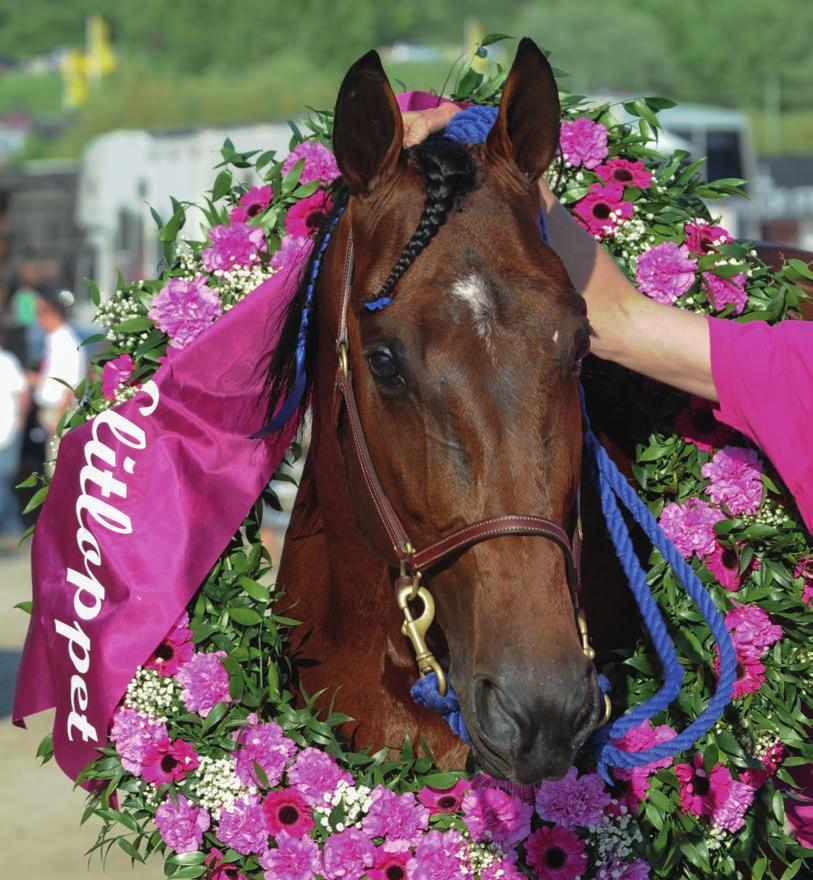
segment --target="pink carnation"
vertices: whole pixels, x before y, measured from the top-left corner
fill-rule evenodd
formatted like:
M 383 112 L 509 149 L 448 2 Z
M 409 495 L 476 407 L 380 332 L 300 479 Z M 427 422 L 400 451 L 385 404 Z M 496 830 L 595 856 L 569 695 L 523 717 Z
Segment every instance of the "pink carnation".
M 560 143 L 565 160 L 572 166 L 577 167 L 582 165 L 589 169 L 595 169 L 607 156 L 608 152 L 607 141 L 608 134 L 606 126 L 583 117 L 572 121 L 566 121 L 561 124 Z
M 189 802 L 183 794 L 178 794 L 176 804 L 169 796 L 156 810 L 155 821 L 164 842 L 177 853 L 181 854 L 198 850 L 203 842 L 203 834 L 210 826 L 210 816 L 205 810 Z
M 103 367 L 101 380 L 103 395 L 108 400 L 114 399 L 117 390 L 128 382 L 135 369 L 134 361 L 129 354 L 123 354 L 106 362 Z
M 272 787 L 278 784 L 287 766 L 296 754 L 296 744 L 284 734 L 281 727 L 274 722 L 255 724 L 245 724 L 235 736 L 235 741 L 241 746 L 236 753 L 236 775 L 244 785 L 259 785 L 260 781 L 256 775 L 255 763 L 261 767 L 266 777 L 268 786 Z
M 428 826 L 429 810 L 418 802 L 413 794 L 408 792 L 400 795 L 381 786 L 376 786 L 371 793 L 371 805 L 368 813 L 362 821 L 363 830 L 371 837 L 379 837 L 393 841 L 405 841 L 413 845 L 417 843 Z
M 371 841 L 359 830 L 351 827 L 343 830 L 329 837 L 324 846 L 323 855 L 323 872 L 327 880 L 355 880 L 365 874 L 368 868 L 372 867 L 375 857 L 375 848 Z
M 436 789 L 426 786 L 418 793 L 418 799 L 429 810 L 430 816 L 442 813 L 455 813 L 461 808 L 463 797 L 471 786 L 469 782 L 463 779 L 458 779 L 452 788 L 446 790 Z
M 301 237 L 310 236 L 319 230 L 322 219 L 333 209 L 332 201 L 328 192 L 324 190 L 318 190 L 310 196 L 298 202 L 289 209 L 285 221 L 285 230 L 289 235 Z
M 266 851 L 259 859 L 260 864 L 265 870 L 265 880 L 313 880 L 313 876 L 321 871 L 321 864 L 319 848 L 315 841 L 311 837 L 294 838 L 283 832 L 276 838 L 277 848 Z
M 687 559 L 694 553 L 701 559 L 712 554 L 716 545 L 715 523 L 724 519 L 724 514 L 699 498 L 690 498 L 682 505 L 674 501 L 666 505 L 660 514 L 659 521 L 665 533 L 673 542 L 680 553 Z
M 600 865 L 595 875 L 594 880 L 648 880 L 650 873 L 650 865 L 644 859 L 637 859 L 631 862 L 623 862 L 616 859 L 610 862 Z
M 311 811 L 306 801 L 297 790 L 289 788 L 270 792 L 263 801 L 263 805 L 270 834 L 275 837 L 284 832 L 293 837 L 302 837 L 314 828 L 314 823 Z
M 585 843 L 572 831 L 558 827 L 542 826 L 532 833 L 525 844 L 527 862 L 540 880 L 575 880 L 583 874 L 587 864 L 587 857 L 585 851 Z
M 702 466 L 701 474 L 712 482 L 705 490 L 715 503 L 726 506 L 732 514 L 753 513 L 757 512 L 761 504 L 763 492 L 761 459 L 755 450 L 727 445 L 717 452 L 710 462 Z
M 317 179 L 329 184 L 338 177 L 340 173 L 333 153 L 319 141 L 303 141 L 286 158 L 282 167 L 282 175 L 287 175 L 298 161 L 304 158 L 304 165 L 298 181 L 303 185 Z
M 588 194 L 575 205 L 574 212 L 582 220 L 585 227 L 592 235 L 602 237 L 613 232 L 619 220 L 632 218 L 633 208 L 632 203 L 623 199 L 623 187 L 619 184 L 610 184 L 603 186 L 595 182 L 590 188 Z
M 273 255 L 270 262 L 271 268 L 278 271 L 289 270 L 295 271 L 308 260 L 313 243 L 310 238 L 301 236 L 285 235 L 281 240 L 280 248 Z
M 651 775 L 659 769 L 672 765 L 672 757 L 667 757 L 630 769 L 617 768 L 613 771 L 616 778 L 630 783 L 625 799 L 630 810 L 636 810 L 648 793 Z M 644 721 L 613 742 L 616 747 L 626 752 L 641 752 L 661 743 L 670 741 L 677 734 L 669 725 L 663 725 L 653 728 L 649 721 Z
M 452 830 L 444 832 L 433 830 L 427 833 L 416 847 L 414 857 L 408 863 L 407 877 L 411 880 L 470 880 L 471 873 L 465 851 L 464 840 L 458 831 Z
M 171 676 L 175 674 L 181 665 L 191 659 L 194 652 L 194 645 L 192 639 L 192 633 L 189 627 L 188 613 L 184 612 L 144 666 L 154 670 L 165 676 Z
M 479 873 L 479 880 L 526 880 L 527 875 L 517 868 L 515 863 L 505 859 L 494 862 Z
M 170 337 L 170 347 L 180 349 L 188 345 L 201 333 L 209 327 L 221 314 L 221 301 L 218 293 L 207 285 L 205 276 L 200 275 L 193 280 L 173 278 L 162 288 L 152 301 L 148 316 L 155 321 L 157 326 Z
M 232 222 L 245 223 L 254 217 L 263 214 L 273 200 L 273 189 L 268 185 L 251 187 L 240 199 L 239 204 L 232 209 L 229 216 Z
M 158 786 L 168 783 L 180 781 L 199 766 L 199 761 L 197 753 L 191 744 L 183 740 L 179 739 L 171 743 L 168 738 L 153 746 L 145 755 L 142 766 L 142 775 L 145 780 Z
M 475 841 L 492 840 L 505 849 L 511 849 L 529 835 L 533 807 L 518 797 L 507 792 L 495 785 L 473 789 L 466 793 L 463 800 L 463 814 L 465 822 Z
M 213 272 L 219 270 L 228 271 L 240 266 L 250 266 L 260 262 L 262 254 L 267 252 L 267 245 L 262 227 L 248 225 L 239 221 L 228 225 L 222 225 L 211 228 L 209 235 L 211 246 L 201 251 L 201 258 L 206 271 Z
M 681 807 L 683 811 L 698 816 L 712 816 L 714 812 L 721 808 L 729 796 L 733 779 L 727 768 L 719 764 L 713 767 L 710 774 L 706 774 L 702 755 L 698 752 L 694 757 L 692 764 L 679 764 L 674 768 L 680 784 Z
M 225 807 L 221 810 L 217 833 L 218 838 L 237 852 L 245 855 L 262 853 L 267 849 L 269 833 L 266 816 L 261 803 L 256 798 L 244 797 L 234 802 L 230 807 Z
M 747 304 L 748 296 L 745 286 L 746 278 L 744 274 L 738 274 L 726 279 L 711 272 L 703 272 L 702 277 L 710 305 L 717 311 L 721 311 L 729 304 L 734 304 L 732 314 L 737 315 L 741 314 Z
M 720 244 L 729 243 L 734 240 L 727 230 L 719 226 L 709 224 L 699 219 L 685 225 L 686 245 L 692 253 L 702 254 L 714 251 Z
M 562 779 L 542 781 L 536 795 L 536 811 L 540 818 L 567 828 L 581 827 L 592 828 L 601 823 L 604 809 L 608 806 L 611 800 L 600 777 L 596 773 L 585 774 L 577 778 L 577 769 L 572 767 Z
M 732 781 L 728 796 L 722 804 L 715 809 L 712 815 L 712 824 L 716 827 L 732 833 L 739 831 L 745 825 L 744 816 L 753 801 L 755 793 L 753 788 L 741 782 Z
M 726 444 L 732 435 L 731 429 L 719 422 L 715 417 L 712 403 L 692 394 L 688 402 L 688 406 L 681 411 L 676 418 L 675 431 L 680 434 L 684 442 L 692 443 L 702 451 L 709 452 Z
M 770 617 L 761 607 L 754 605 L 738 605 L 725 616 L 725 624 L 731 633 L 735 645 L 739 654 L 744 657 L 760 658 L 782 637 L 783 631 L 780 626 L 772 623 Z
M 115 713 L 109 738 L 114 742 L 124 769 L 135 775 L 141 775 L 143 761 L 152 748 L 168 739 L 168 731 L 165 722 L 145 716 L 130 707 L 121 707 Z
M 655 301 L 671 305 L 687 292 L 694 282 L 697 263 L 689 254 L 688 248 L 684 245 L 677 245 L 672 242 L 665 242 L 652 247 L 639 258 L 636 273 L 639 289 Z
M 231 702 L 232 699 L 229 692 L 229 677 L 220 659 L 227 655 L 224 650 L 211 653 L 195 653 L 190 660 L 179 669 L 176 677 L 183 686 L 181 696 L 188 710 L 198 712 L 202 717 L 206 717 L 213 706 L 220 702 Z
M 288 780 L 291 785 L 295 786 L 310 806 L 323 808 L 335 792 L 339 782 L 344 781 L 351 785 L 353 781 L 351 775 L 342 769 L 331 756 L 313 747 L 308 747 L 299 753 L 294 764 L 288 771 Z
M 641 161 L 630 161 L 620 158 L 614 158 L 594 169 L 597 176 L 607 184 L 613 183 L 625 186 L 631 186 L 646 189 L 651 185 L 652 176 Z

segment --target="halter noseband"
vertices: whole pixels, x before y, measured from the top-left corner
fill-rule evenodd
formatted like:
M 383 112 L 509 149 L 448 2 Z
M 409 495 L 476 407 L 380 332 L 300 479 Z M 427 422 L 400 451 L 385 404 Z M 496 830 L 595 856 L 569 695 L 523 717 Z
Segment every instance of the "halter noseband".
M 334 391 L 334 424 L 337 430 L 342 403 L 346 413 L 357 458 L 371 499 L 392 546 L 401 573 L 395 582 L 397 603 L 404 619 L 402 631 L 412 644 L 420 672 L 424 675 L 435 672 L 441 697 L 446 694 L 446 676 L 425 641 L 426 633 L 434 618 L 435 601 L 428 589 L 421 584 L 424 573 L 461 551 L 492 538 L 509 535 L 542 537 L 554 542 L 562 549 L 583 652 L 591 661 L 596 655 L 589 643 L 585 616 L 579 605 L 582 528 L 579 492 L 575 498 L 576 520 L 572 540 L 561 526 L 546 518 L 535 514 L 505 514 L 484 519 L 458 529 L 419 550 L 415 548 L 404 526 L 382 487 L 369 451 L 355 398 L 349 361 L 349 343 L 347 335 L 347 319 L 353 270 L 353 238 L 349 228 L 343 274 L 341 309 L 336 344 L 338 363 Z M 413 617 L 409 602 L 421 599 L 423 609 L 419 617 Z M 605 714 L 602 724 L 609 718 L 609 701 L 605 696 Z

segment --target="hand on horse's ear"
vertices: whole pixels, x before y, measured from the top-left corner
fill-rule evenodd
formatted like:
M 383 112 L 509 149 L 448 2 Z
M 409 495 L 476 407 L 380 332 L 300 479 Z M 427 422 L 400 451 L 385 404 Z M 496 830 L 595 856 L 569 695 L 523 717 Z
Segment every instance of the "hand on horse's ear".
M 526 37 L 520 41 L 511 70 L 504 86 L 497 120 L 486 141 L 485 154 L 488 161 L 513 163 L 524 175 L 533 180 L 538 179 L 549 166 L 558 147 L 561 113 L 556 82 L 549 62 L 536 43 Z
M 399 162 L 404 134 L 401 113 L 377 52 L 370 51 L 356 61 L 346 74 L 339 91 L 335 108 L 333 138 L 334 154 L 345 181 L 353 194 L 369 194 L 378 183 L 394 172 Z

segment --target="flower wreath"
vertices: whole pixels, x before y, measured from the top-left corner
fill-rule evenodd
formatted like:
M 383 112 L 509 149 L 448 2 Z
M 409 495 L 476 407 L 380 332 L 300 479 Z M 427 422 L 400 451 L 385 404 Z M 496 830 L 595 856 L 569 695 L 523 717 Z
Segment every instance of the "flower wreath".
M 96 815 L 103 825 L 91 852 L 118 846 L 137 862 L 161 852 L 168 878 L 327 880 L 514 880 L 529 876 L 543 880 L 737 877 L 791 879 L 813 861 L 785 824 L 785 806 L 799 797 L 790 768 L 811 762 L 813 747 L 807 743 L 813 554 L 791 498 L 772 468 L 746 440 L 714 422 L 708 403 L 675 394 L 675 407 L 658 417 L 658 430 L 636 449 L 634 472 L 641 495 L 727 615 L 739 662 L 734 699 L 720 723 L 688 755 L 617 773 L 611 789 L 587 765 L 529 791 L 461 771 L 438 773 L 427 748 L 407 741 L 396 758 L 387 748 L 373 754 L 350 752 L 336 732 L 348 716 L 318 711 L 313 698 L 298 706 L 290 693 L 285 633 L 298 622 L 280 614 L 269 578 L 272 562 L 260 541 L 261 503 L 255 506 L 176 625 L 132 680 L 110 729 L 110 743 L 79 779 L 93 786 L 82 821 Z M 795 314 L 803 295 L 796 282 L 813 280 L 807 265 L 793 259 L 775 273 L 713 221 L 703 201 L 740 193 L 741 180 L 704 182 L 683 150 L 667 156 L 656 149 L 657 112 L 673 103 L 651 97 L 623 103 L 627 121 L 619 121 L 609 104 L 593 107 L 574 95 L 562 97 L 561 156 L 548 174 L 563 202 L 646 294 L 662 303 L 743 320 L 781 320 Z M 205 243 L 179 240 L 188 207 L 174 201 L 170 221 L 158 220 L 167 268 L 159 279 L 124 284 L 103 304 L 97 288 L 91 289 L 108 344 L 97 380 L 86 385 L 81 406 L 64 419 L 67 430 L 133 395 L 172 351 L 184 347 L 270 276 L 293 265 L 309 247 L 313 230 L 330 206 L 329 184 L 340 174 L 330 151 L 331 116 L 314 112 L 304 134 L 295 128 L 290 155 L 237 151 L 226 141 L 221 169 L 203 209 L 209 229 Z M 714 686 L 708 633 L 657 551 L 649 559 L 649 583 L 675 625 L 671 631 L 687 675 L 682 696 L 655 725 L 644 723 L 615 744 L 634 752 L 669 739 L 699 711 Z M 654 694 L 659 676 L 646 643 L 601 669 L 632 705 Z M 489 77 L 469 69 L 451 97 L 486 104 L 498 103 L 504 73 Z M 250 189 L 236 182 L 231 169 L 251 168 L 264 182 Z M 42 503 L 46 478 L 33 476 L 26 485 L 43 484 L 32 504 Z M 38 753 L 47 761 L 51 748 L 46 738 Z

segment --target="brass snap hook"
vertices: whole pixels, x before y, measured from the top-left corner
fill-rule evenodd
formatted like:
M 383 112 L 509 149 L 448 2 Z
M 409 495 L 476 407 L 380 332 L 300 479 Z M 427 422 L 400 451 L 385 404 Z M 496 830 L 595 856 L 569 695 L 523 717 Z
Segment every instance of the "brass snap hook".
M 398 606 L 403 616 L 402 632 L 410 641 L 416 656 L 416 662 L 422 676 L 434 671 L 438 682 L 438 690 L 441 696 L 445 696 L 447 689 L 445 675 L 438 662 L 426 644 L 425 636 L 435 617 L 435 602 L 429 590 L 421 586 L 417 586 L 417 576 L 413 583 L 399 587 L 396 595 Z M 423 609 L 419 617 L 414 617 L 408 603 L 413 600 L 413 595 L 423 603 Z
M 586 617 L 583 610 L 580 609 L 577 614 L 577 626 L 583 653 L 589 660 L 594 660 L 596 655 L 595 651 L 589 643 L 589 636 L 587 626 Z
M 344 377 L 347 378 L 349 371 L 348 344 L 346 340 L 343 340 L 338 343 L 338 352 L 340 369 Z

